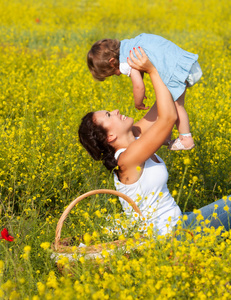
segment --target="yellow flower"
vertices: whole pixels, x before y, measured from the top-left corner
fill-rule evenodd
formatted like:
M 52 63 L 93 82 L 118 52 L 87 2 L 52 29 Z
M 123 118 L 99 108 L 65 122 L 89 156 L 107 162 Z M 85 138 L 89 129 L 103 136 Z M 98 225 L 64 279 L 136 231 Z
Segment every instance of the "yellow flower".
M 185 221 L 188 220 L 188 216 L 187 215 L 183 215 L 182 219 Z
M 126 239 L 124 235 L 123 234 L 119 236 L 119 240 L 125 240 Z
M 90 234 L 89 233 L 85 233 L 83 239 L 84 237 L 84 241 L 88 247 L 89 243 L 90 244 L 92 238 Z
M 58 284 L 54 271 L 50 271 L 46 284 L 49 288 L 54 288 L 55 290 L 58 286 Z
M 141 167 L 139 166 L 136 167 L 137 172 L 140 172 L 141 171 Z
M 196 219 L 199 221 L 204 220 L 204 218 L 202 214 L 201 213 L 197 215 Z
M 68 185 L 65 180 L 63 183 L 63 189 L 68 189 Z
M 175 197 L 177 195 L 177 191 L 175 190 L 173 190 L 172 193 L 172 197 Z
M 101 212 L 98 210 L 96 211 L 95 212 L 96 216 L 99 218 L 103 217 L 102 216 Z
M 198 177 L 197 176 L 193 176 L 192 181 L 193 179 L 194 184 L 197 180 L 198 182 Z
M 30 253 L 31 249 L 31 246 L 25 246 L 24 249 L 25 254 L 26 253 Z
M 185 158 L 184 160 L 184 164 L 187 165 L 189 165 L 191 162 L 189 158 Z
M 83 264 L 85 260 L 83 256 L 82 255 L 79 259 L 79 261 Z
M 212 218 L 213 216 L 216 220 L 217 216 L 217 213 L 214 212 L 212 215 Z
M 59 260 L 57 262 L 58 265 L 64 266 L 69 264 L 69 260 L 68 257 L 62 256 L 60 256 Z
M 37 282 L 37 288 L 40 296 L 43 296 L 45 292 L 46 287 L 45 286 L 42 282 Z
M 136 239 L 139 239 L 140 237 L 140 233 L 138 232 L 137 231 L 134 235 L 135 240 Z
M 45 250 L 49 249 L 50 247 L 50 243 L 48 242 L 44 242 L 40 244 L 41 245 L 39 246 Z
M 196 230 L 197 232 L 201 232 L 201 230 L 202 230 L 200 226 L 197 226 Z
M 29 246 L 25 246 L 24 249 L 24 253 L 22 255 L 23 259 L 28 260 L 29 259 L 29 255 L 31 250 L 31 247 Z
M 0 274 L 3 274 L 4 267 L 4 263 L 1 259 L 0 261 Z
M 229 208 L 227 204 L 224 208 L 225 211 L 229 211 Z
M 94 231 L 92 235 L 93 240 L 94 239 L 98 238 L 99 235 L 98 232 Z
M 179 226 L 183 223 L 182 222 L 181 220 L 178 220 L 177 223 Z
M 193 212 L 195 214 L 201 214 L 201 211 L 197 209 L 194 209 Z
M 110 257 L 109 256 L 109 252 L 108 251 L 104 249 L 102 252 L 102 255 L 106 258 Z

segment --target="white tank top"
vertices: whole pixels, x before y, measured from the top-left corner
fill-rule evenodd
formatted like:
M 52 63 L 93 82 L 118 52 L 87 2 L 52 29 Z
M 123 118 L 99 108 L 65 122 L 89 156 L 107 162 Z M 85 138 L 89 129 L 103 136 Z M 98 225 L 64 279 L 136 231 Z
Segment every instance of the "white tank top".
M 148 225 L 153 224 L 154 228 L 159 235 L 164 235 L 172 230 L 173 225 L 174 227 L 182 214 L 180 209 L 169 192 L 167 185 L 168 173 L 165 163 L 159 156 L 155 154 L 159 162 L 159 164 L 150 158 L 145 162 L 143 171 L 139 179 L 135 183 L 129 184 L 124 184 L 120 182 L 116 174 L 114 172 L 114 182 L 116 190 L 125 194 L 131 198 L 137 205 L 140 209 L 143 215 L 147 220 Z M 123 209 L 128 216 L 129 217 L 134 212 L 131 206 L 123 199 L 119 198 Z M 127 150 L 123 148 L 118 150 L 115 154 L 116 161 L 122 152 Z

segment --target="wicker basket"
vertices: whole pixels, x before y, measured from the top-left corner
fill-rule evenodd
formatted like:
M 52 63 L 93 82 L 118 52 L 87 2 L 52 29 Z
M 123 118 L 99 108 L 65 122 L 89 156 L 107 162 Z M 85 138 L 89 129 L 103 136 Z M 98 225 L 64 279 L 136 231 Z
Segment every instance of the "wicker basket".
M 113 249 L 114 248 L 121 248 L 126 242 L 126 240 L 117 240 L 112 242 L 84 247 L 79 247 L 73 252 L 74 241 L 73 238 L 65 238 L 61 240 L 61 232 L 64 221 L 69 213 L 75 205 L 85 198 L 97 194 L 111 194 L 122 198 L 130 204 L 133 208 L 135 212 L 142 216 L 142 214 L 140 210 L 132 199 L 124 194 L 120 192 L 114 190 L 106 189 L 101 189 L 97 190 L 93 190 L 82 195 L 73 200 L 69 205 L 64 211 L 57 224 L 56 231 L 55 241 L 52 245 L 53 252 L 52 257 L 55 257 L 57 262 L 60 255 L 68 257 L 70 261 L 77 258 L 73 258 L 73 254 L 80 256 L 84 253 L 84 257 L 88 259 L 97 258 L 95 257 L 103 258 L 102 252 L 105 248 L 109 252 L 113 252 L 112 245 L 114 245 Z

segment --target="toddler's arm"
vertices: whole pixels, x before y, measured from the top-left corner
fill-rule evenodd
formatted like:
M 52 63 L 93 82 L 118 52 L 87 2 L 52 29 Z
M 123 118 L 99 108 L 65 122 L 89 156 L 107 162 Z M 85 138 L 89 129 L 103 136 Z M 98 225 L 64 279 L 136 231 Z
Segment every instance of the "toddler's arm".
M 133 93 L 134 97 L 135 107 L 140 110 L 140 109 L 145 110 L 149 109 L 149 107 L 146 107 L 144 103 L 143 102 L 144 99 L 146 99 L 145 92 L 145 86 L 143 80 L 143 74 L 139 71 L 135 69 L 132 69 L 131 72 L 130 76 L 132 81 L 133 87 Z

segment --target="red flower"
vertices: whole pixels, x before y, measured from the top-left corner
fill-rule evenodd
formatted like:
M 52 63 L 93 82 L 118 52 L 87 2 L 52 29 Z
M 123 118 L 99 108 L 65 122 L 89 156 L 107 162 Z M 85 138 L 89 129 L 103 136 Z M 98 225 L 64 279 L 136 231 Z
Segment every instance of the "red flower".
M 7 229 L 5 228 L 1 231 L 1 235 L 0 239 L 4 239 L 10 242 L 12 242 L 14 239 L 14 237 L 10 236 Z
M 40 22 L 41 22 L 39 18 L 36 18 L 35 21 L 38 25 Z

